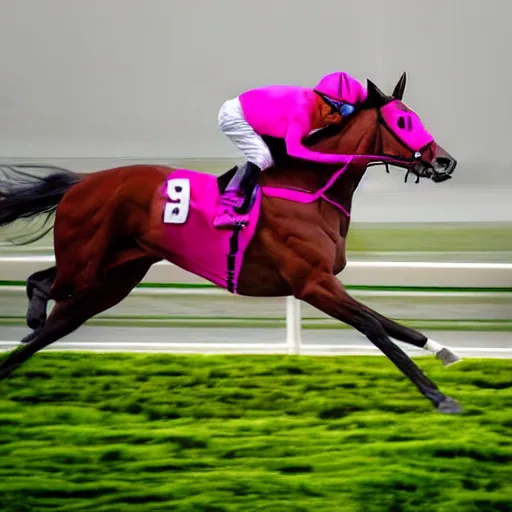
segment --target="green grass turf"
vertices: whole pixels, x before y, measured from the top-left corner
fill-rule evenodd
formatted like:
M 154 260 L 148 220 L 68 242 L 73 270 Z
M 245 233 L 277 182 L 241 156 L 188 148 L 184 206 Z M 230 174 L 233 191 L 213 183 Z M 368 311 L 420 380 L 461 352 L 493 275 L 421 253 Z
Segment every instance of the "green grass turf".
M 508 223 L 457 224 L 452 223 L 412 224 L 371 224 L 355 223 L 350 229 L 347 239 L 347 252 L 442 252 L 479 252 L 512 251 L 512 226 Z
M 431 358 L 417 359 L 419 365 L 445 392 L 463 403 L 464 414 L 456 416 L 440 415 L 386 359 L 371 357 L 208 356 L 177 355 L 83 354 L 67 352 L 37 355 L 0 386 L 0 511 L 5 512 L 51 511 L 132 512 L 235 512 L 356 512 L 399 511 L 479 512 L 512 510 L 512 360 L 468 360 L 447 369 Z

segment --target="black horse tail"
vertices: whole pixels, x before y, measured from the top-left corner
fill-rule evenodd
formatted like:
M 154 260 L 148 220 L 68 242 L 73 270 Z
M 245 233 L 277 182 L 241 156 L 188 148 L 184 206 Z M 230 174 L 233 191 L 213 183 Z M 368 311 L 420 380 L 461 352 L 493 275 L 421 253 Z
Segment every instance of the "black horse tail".
M 48 227 L 52 215 L 56 210 L 65 193 L 84 177 L 61 167 L 28 164 L 21 165 L 0 165 L 0 227 L 9 225 L 19 219 L 31 219 L 41 216 L 46 216 L 42 226 L 38 228 L 37 232 L 31 235 L 8 240 L 16 245 L 25 245 L 41 239 L 53 229 L 53 223 Z

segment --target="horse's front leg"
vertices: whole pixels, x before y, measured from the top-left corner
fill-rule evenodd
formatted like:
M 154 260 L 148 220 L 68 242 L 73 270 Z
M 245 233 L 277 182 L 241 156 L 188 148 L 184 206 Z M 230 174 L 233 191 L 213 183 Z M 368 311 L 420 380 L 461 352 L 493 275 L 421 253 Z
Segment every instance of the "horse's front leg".
M 317 271 L 312 273 L 308 279 L 298 279 L 296 284 L 292 283 L 295 297 L 308 303 L 329 315 L 353 327 L 363 334 L 392 361 L 403 374 L 407 376 L 420 392 L 434 404 L 441 413 L 457 413 L 461 411 L 460 405 L 454 400 L 444 395 L 430 379 L 426 377 L 408 355 L 389 338 L 380 320 L 348 294 L 339 280 L 330 273 Z
M 400 324 L 392 320 L 373 310 L 364 304 L 357 302 L 360 307 L 379 320 L 382 326 L 388 335 L 396 340 L 404 342 L 419 348 L 422 348 L 432 353 L 446 366 L 459 362 L 462 359 L 458 356 L 447 347 L 435 341 L 428 338 L 420 332 Z

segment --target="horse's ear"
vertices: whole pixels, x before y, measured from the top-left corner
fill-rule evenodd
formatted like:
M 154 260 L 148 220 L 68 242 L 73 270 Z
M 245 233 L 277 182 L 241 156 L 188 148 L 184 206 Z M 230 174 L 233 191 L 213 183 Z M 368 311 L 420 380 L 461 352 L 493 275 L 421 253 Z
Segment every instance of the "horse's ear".
M 392 97 L 398 100 L 402 100 L 403 98 L 404 93 L 406 84 L 406 72 L 404 71 L 394 89 L 392 95 Z
M 378 108 L 382 106 L 387 103 L 389 99 L 371 80 L 367 79 L 367 96 L 366 103 L 368 107 L 373 107 Z

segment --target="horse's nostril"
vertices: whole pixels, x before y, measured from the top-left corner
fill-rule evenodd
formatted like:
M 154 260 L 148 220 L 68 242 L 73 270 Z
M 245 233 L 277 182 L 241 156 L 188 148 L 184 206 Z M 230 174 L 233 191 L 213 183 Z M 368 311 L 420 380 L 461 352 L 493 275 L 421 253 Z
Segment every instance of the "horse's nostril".
M 435 160 L 435 165 L 438 169 L 442 169 L 445 172 L 451 173 L 455 169 L 456 163 L 456 161 L 452 159 L 445 157 L 440 156 L 442 157 L 437 157 Z
M 437 156 L 436 161 L 439 165 L 446 167 L 449 166 L 451 162 L 450 159 L 449 159 L 445 157 L 438 157 Z

